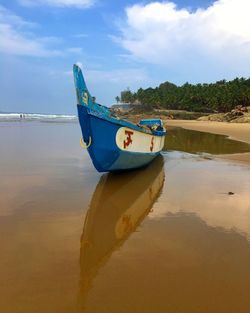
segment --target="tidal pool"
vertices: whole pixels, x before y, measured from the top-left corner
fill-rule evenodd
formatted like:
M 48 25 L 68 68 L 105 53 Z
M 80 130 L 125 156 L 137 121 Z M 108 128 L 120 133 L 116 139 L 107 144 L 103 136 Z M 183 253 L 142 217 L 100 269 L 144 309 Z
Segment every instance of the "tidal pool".
M 190 130 L 178 127 L 169 127 L 167 130 L 167 136 L 165 141 L 164 150 L 174 150 L 192 153 L 199 153 L 222 154 L 226 154 L 241 153 L 250 152 L 250 144 L 230 139 L 227 136 L 209 133 L 197 131 Z

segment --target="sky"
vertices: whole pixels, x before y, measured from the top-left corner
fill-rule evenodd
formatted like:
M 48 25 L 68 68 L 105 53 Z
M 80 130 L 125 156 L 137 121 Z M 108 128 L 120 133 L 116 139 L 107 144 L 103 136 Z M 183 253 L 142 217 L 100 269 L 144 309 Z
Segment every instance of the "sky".
M 89 91 L 102 104 L 109 106 L 115 103 L 115 97 L 128 87 L 134 92 L 139 88 L 155 87 L 166 80 L 182 86 L 185 82 L 196 83 L 208 83 L 223 79 L 230 80 L 236 77 L 250 77 L 250 0 L 180 0 L 166 1 L 114 0 L 0 0 L 0 112 L 25 112 L 71 114 L 76 114 L 76 102 L 72 71 L 73 63 L 79 64 L 82 68 Z

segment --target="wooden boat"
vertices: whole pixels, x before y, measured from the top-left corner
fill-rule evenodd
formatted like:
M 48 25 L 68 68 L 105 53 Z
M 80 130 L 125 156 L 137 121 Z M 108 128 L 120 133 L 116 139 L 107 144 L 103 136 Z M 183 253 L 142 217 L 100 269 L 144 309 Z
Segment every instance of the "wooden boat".
M 87 88 L 80 68 L 75 64 L 73 70 L 77 99 L 78 116 L 82 132 L 81 142 L 87 149 L 95 167 L 100 172 L 108 172 L 121 170 L 125 170 L 143 167 L 152 161 L 161 151 L 164 145 L 165 136 L 166 132 L 162 124 L 162 121 L 158 119 L 150 119 L 142 120 L 136 125 L 130 122 L 118 118 L 112 115 L 111 111 L 106 107 L 96 103 L 90 94 Z

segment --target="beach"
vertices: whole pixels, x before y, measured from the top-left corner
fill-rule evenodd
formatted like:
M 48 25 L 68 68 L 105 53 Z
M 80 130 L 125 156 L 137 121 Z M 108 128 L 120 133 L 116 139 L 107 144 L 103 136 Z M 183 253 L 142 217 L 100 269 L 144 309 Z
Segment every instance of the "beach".
M 210 126 L 203 123 L 180 121 L 167 122 L 171 127 L 162 156 L 158 158 L 147 168 L 120 174 L 98 173 L 94 168 L 86 150 L 82 149 L 79 144 L 81 133 L 78 123 L 25 122 L 0 122 L 0 143 L 1 147 L 0 164 L 0 246 L 1 250 L 0 267 L 0 310 L 5 313 L 61 313 L 76 312 L 102 313 L 133 312 L 224 313 L 249 312 L 250 275 L 249 271 L 250 251 L 250 169 L 249 164 L 223 158 L 229 154 L 246 156 L 250 148 L 246 143 L 248 134 L 243 125 L 241 132 L 232 126 Z M 220 135 L 183 130 L 179 127 L 196 127 L 202 130 L 219 133 Z M 224 135 L 230 136 L 243 141 L 228 140 Z
M 250 43 L 250 1 L 244 0 L 133 0 L 125 1 L 73 0 L 18 0 L 0 2 L 0 62 L 1 66 L 0 85 L 0 313 L 250 313 Z

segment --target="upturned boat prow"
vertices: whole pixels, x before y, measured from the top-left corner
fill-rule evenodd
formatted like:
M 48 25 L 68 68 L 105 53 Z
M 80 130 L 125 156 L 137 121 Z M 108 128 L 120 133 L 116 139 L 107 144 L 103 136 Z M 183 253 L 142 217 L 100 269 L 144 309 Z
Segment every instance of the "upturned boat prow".
M 109 108 L 96 103 L 90 94 L 85 83 L 82 72 L 79 66 L 74 65 L 73 69 L 77 100 L 78 117 L 82 133 L 82 145 L 87 148 L 88 152 L 97 171 L 102 172 L 108 172 L 135 169 L 145 166 L 153 160 L 161 151 L 164 145 L 166 131 L 160 119 L 146 119 L 142 120 L 136 125 L 128 121 L 120 119 L 112 114 Z

